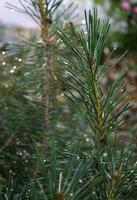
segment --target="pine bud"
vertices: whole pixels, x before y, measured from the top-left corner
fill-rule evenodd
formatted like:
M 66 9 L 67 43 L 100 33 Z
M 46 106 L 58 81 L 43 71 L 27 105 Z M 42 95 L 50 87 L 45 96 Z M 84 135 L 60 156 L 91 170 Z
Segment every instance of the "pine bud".
M 117 181 L 120 180 L 121 176 L 121 173 L 118 171 L 114 171 L 113 175 L 112 173 L 112 178 Z
M 63 193 L 60 192 L 56 194 L 56 200 L 64 200 Z

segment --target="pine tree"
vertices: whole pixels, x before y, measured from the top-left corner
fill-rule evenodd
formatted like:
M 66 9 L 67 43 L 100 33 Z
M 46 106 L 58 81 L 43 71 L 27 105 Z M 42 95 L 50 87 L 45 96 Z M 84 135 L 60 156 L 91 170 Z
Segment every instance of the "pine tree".
M 123 88 L 125 83 L 124 76 L 126 71 L 124 70 L 120 73 L 116 80 L 112 81 L 107 91 L 104 90 L 102 81 L 107 72 L 114 66 L 110 66 L 108 61 L 115 50 L 115 48 L 103 64 L 101 60 L 105 46 L 107 46 L 109 30 L 110 26 L 108 21 L 103 22 L 98 18 L 96 9 L 94 9 L 94 14 L 88 13 L 85 12 L 85 21 L 86 26 L 82 28 L 77 35 L 79 42 L 79 47 L 75 41 L 72 41 L 69 37 L 60 30 L 59 30 L 57 34 L 63 42 L 66 48 L 70 49 L 73 55 L 72 59 L 66 58 L 65 56 L 61 58 L 61 64 L 67 72 L 68 76 L 64 78 L 64 83 L 68 91 L 67 95 L 70 100 L 88 122 L 91 129 L 89 139 L 91 146 L 94 163 L 94 174 L 100 174 L 100 180 L 103 180 L 93 190 L 92 195 L 86 199 L 126 199 L 136 199 L 136 190 L 135 192 L 137 177 L 137 170 L 136 161 L 132 154 L 132 141 L 127 148 L 118 145 L 118 136 L 117 132 L 120 125 L 125 123 L 122 114 L 131 106 L 129 102 L 125 104 L 125 99 L 127 95 Z M 79 94 L 79 98 L 72 92 L 72 87 Z M 113 136 L 114 140 L 111 144 L 110 137 Z
M 69 30 L 68 20 L 74 19 L 73 12 L 77 6 L 70 4 L 68 8 L 62 8 L 63 1 L 29 1 L 19 0 L 20 8 L 7 2 L 7 7 L 11 8 L 17 11 L 28 14 L 34 19 L 39 26 L 40 30 L 38 34 L 33 34 L 28 40 L 22 36 L 23 41 L 19 44 L 7 44 L 1 48 L 1 62 L 2 66 L 1 87 L 1 129 L 3 133 L 1 137 L 1 153 L 5 154 L 0 157 L 4 163 L 2 172 L 2 176 L 6 177 L 9 170 L 17 171 L 19 170 L 22 175 L 26 174 L 27 178 L 30 177 L 28 171 L 31 169 L 28 167 L 34 163 L 34 159 L 32 143 L 32 138 L 36 140 L 40 145 L 40 151 L 44 155 L 48 145 L 47 140 L 51 138 L 55 133 L 55 128 L 57 133 L 64 136 L 62 137 L 71 137 L 61 132 L 69 132 L 73 131 L 64 126 L 61 130 L 60 126 L 57 131 L 58 124 L 63 121 L 66 114 L 69 119 L 74 117 L 69 115 L 70 110 L 66 107 L 68 114 L 65 113 L 64 104 L 64 98 L 62 94 L 63 92 L 58 89 L 63 88 L 56 75 L 57 67 L 56 57 L 58 50 L 58 43 L 55 31 L 58 26 L 63 29 Z M 66 120 L 66 124 L 71 123 Z M 63 112 L 64 116 L 61 116 Z
M 31 182 L 26 185 L 21 192 L 17 192 L 17 187 L 10 175 L 7 189 L 2 187 L 1 190 L 1 199 L 28 199 L 32 200 L 36 199 L 45 200 L 49 199 L 62 200 L 100 200 L 123 200 L 121 199 L 135 200 L 137 195 L 136 187 L 137 181 L 137 163 L 132 151 L 133 141 L 126 145 L 118 145 L 118 128 L 124 123 L 123 114 L 130 107 L 130 103 L 125 103 L 126 94 L 123 88 L 125 83 L 124 77 L 126 71 L 123 69 L 116 80 L 112 81 L 107 91 L 103 88 L 103 80 L 106 75 L 112 68 L 108 62 L 115 49 L 111 53 L 104 63 L 102 57 L 104 50 L 108 43 L 109 32 L 110 26 L 109 21 L 103 21 L 98 18 L 96 8 L 93 13 L 85 11 L 85 26 L 81 27 L 79 31 L 75 33 L 75 37 L 72 37 L 61 28 L 57 28 L 54 33 L 58 46 L 58 66 L 65 71 L 59 78 L 64 81 L 65 89 L 65 93 L 69 100 L 79 113 L 88 128 L 83 131 L 83 135 L 77 140 L 72 142 L 68 145 L 66 141 L 58 143 L 55 140 L 59 139 L 56 135 L 51 141 L 48 141 L 48 145 L 43 141 L 44 148 L 49 146 L 48 151 L 43 153 L 35 143 L 35 153 L 40 170 L 39 177 L 31 179 Z M 45 57 L 45 53 L 49 60 L 49 48 L 46 52 L 45 49 L 48 45 L 49 39 L 46 32 L 44 22 L 40 21 L 43 35 L 43 41 L 39 46 L 39 56 L 37 50 L 37 56 Z M 47 78 L 47 72 L 45 75 L 45 68 L 51 66 L 46 57 L 42 70 L 37 69 L 36 73 L 33 74 L 33 78 L 39 75 L 39 71 Z M 46 98 L 42 88 L 50 93 L 49 87 L 45 87 L 45 79 L 40 79 L 38 92 L 42 84 L 41 100 Z M 31 101 L 30 106 L 33 105 L 32 110 L 39 105 L 43 110 L 44 114 L 49 112 L 45 108 L 45 103 L 43 107 L 43 100 L 40 104 L 33 104 L 36 96 L 37 98 L 37 91 Z M 31 1 L 35 9 L 39 8 L 41 12 L 40 19 L 44 14 L 43 4 L 38 4 L 38 1 Z M 35 79 L 33 79 L 29 92 L 35 91 Z M 30 67 L 30 73 L 36 71 L 31 64 Z M 87 136 L 86 141 L 83 146 L 81 144 L 84 140 L 85 133 Z M 28 93 L 26 98 L 30 99 L 32 93 Z M 34 48 L 33 42 L 31 47 Z M 58 3 L 61 1 L 53 1 Z
M 50 92 L 51 88 L 51 81 L 55 75 L 55 67 L 53 67 L 55 60 L 54 56 L 55 52 L 55 44 L 58 42 L 54 32 L 59 23 L 62 28 L 64 22 L 63 22 L 61 18 L 66 18 L 65 17 L 65 13 L 61 8 L 62 3 L 63 5 L 63 0 L 54 0 L 56 1 L 49 0 L 51 1 L 38 0 L 24 1 L 20 0 L 20 5 L 21 3 L 22 8 L 19 8 L 13 5 L 9 4 L 7 6 L 11 7 L 16 10 L 21 12 L 25 12 L 29 15 L 37 22 L 40 27 L 41 31 L 41 36 L 43 41 L 42 44 L 44 49 L 43 50 L 43 63 L 42 68 L 43 82 L 41 83 L 42 91 L 42 97 L 44 117 L 43 122 L 44 129 L 43 138 L 42 140 L 44 144 L 46 144 L 48 139 L 49 114 L 49 110 L 51 106 L 51 102 L 52 100 Z M 75 8 L 71 3 L 68 8 L 65 9 L 65 12 L 67 12 L 67 19 L 69 15 L 69 11 L 71 14 Z M 40 150 L 45 152 L 44 148 L 43 150 Z M 63 13 L 64 15 L 63 17 L 62 17 Z

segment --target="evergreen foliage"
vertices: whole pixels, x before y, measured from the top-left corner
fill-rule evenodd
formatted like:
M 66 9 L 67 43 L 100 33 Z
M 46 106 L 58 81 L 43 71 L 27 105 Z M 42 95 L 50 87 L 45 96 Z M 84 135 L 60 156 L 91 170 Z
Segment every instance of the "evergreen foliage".
M 64 82 L 67 88 L 74 88 L 77 92 L 81 98 L 77 98 L 69 89 L 69 98 L 73 104 L 75 104 L 80 112 L 88 121 L 92 131 L 91 137 L 95 142 L 95 144 L 100 146 L 100 141 L 107 141 L 107 135 L 111 134 L 115 135 L 115 133 L 119 123 L 123 122 L 119 116 L 129 108 L 130 104 L 126 103 L 119 111 L 118 109 L 124 100 L 127 94 L 126 95 L 123 89 L 124 85 L 124 78 L 125 70 L 123 70 L 119 76 L 111 84 L 109 88 L 106 92 L 103 89 L 102 79 L 113 66 L 110 66 L 108 62 L 111 56 L 103 63 L 101 61 L 104 49 L 107 45 L 108 39 L 109 25 L 108 21 L 104 22 L 100 22 L 100 19 L 97 19 L 97 14 L 95 9 L 93 17 L 90 12 L 88 16 L 85 11 L 86 30 L 82 29 L 77 35 L 79 39 L 79 46 L 75 45 L 75 41 L 72 42 L 67 35 L 66 35 L 60 30 L 58 33 L 59 37 L 63 40 L 64 44 L 69 48 L 73 54 L 72 59 L 61 59 L 61 63 L 65 68 L 68 75 L 64 78 Z M 115 49 L 110 53 L 112 54 Z M 76 78 L 76 74 L 78 74 Z
M 63 91 L 64 87 L 56 76 L 57 68 L 56 56 L 58 51 L 57 44 L 57 38 L 53 30 L 57 29 L 57 26 L 64 27 L 65 30 L 70 32 L 71 26 L 67 25 L 67 18 L 69 21 L 69 11 L 71 15 L 70 18 L 74 19 L 72 14 L 76 7 L 72 4 L 67 8 L 65 8 L 66 12 L 62 15 L 63 10 L 62 6 L 58 7 L 64 2 L 51 1 L 45 2 L 43 6 L 47 5 L 48 12 L 43 17 L 47 14 L 47 18 L 52 17 L 52 23 L 48 21 L 48 25 L 47 29 L 49 34 L 48 39 L 50 43 L 48 45 L 44 38 L 41 19 L 40 1 L 19 1 L 22 8 L 18 8 L 14 5 L 7 3 L 7 6 L 20 12 L 26 13 L 34 16 L 40 26 L 41 31 L 37 35 L 33 34 L 29 40 L 28 40 L 21 35 L 23 41 L 19 44 L 7 44 L 2 46 L 0 59 L 1 63 L 1 74 L 0 99 L 1 112 L 0 117 L 2 134 L 1 135 L 1 178 L 6 180 L 8 176 L 8 171 L 11 170 L 18 174 L 18 181 L 22 183 L 32 176 L 34 163 L 34 159 L 32 143 L 32 138 L 38 142 L 43 144 L 40 148 L 43 152 L 43 146 L 46 151 L 47 135 L 50 135 L 49 140 L 55 134 L 63 139 L 71 138 L 71 135 L 77 131 L 73 128 L 79 129 L 80 123 L 76 114 L 71 114 L 73 109 L 68 106 L 65 102 Z M 48 71 L 48 78 L 47 75 L 47 67 L 50 67 Z M 48 98 L 47 107 L 45 104 Z M 47 61 L 50 64 L 47 66 Z M 52 16 L 50 13 L 52 10 Z
M 125 70 L 123 69 L 117 78 L 112 82 L 107 90 L 103 87 L 103 79 L 111 68 L 109 60 L 115 50 L 112 51 L 106 61 L 102 61 L 103 52 L 108 43 L 110 25 L 108 20 L 102 21 L 98 18 L 96 9 L 85 13 L 85 26 L 81 27 L 79 31 L 76 31 L 73 23 L 69 23 L 70 29 L 64 29 L 62 22 L 60 18 L 61 11 L 59 7 L 63 1 L 61 0 L 47 0 L 49 1 L 37 0 L 25 1 L 19 0 L 24 10 L 22 10 L 14 6 L 16 10 L 29 14 L 41 27 L 42 40 L 39 44 L 34 37 L 23 45 L 16 45 L 14 52 L 12 47 L 8 54 L 9 64 L 3 67 L 3 78 L 5 78 L 1 85 L 1 123 L 4 136 L 17 132 L 22 137 L 25 132 L 27 140 L 30 139 L 27 144 L 30 145 L 29 153 L 31 162 L 28 167 L 30 175 L 24 187 L 22 182 L 18 185 L 18 175 L 13 176 L 9 173 L 9 180 L 7 186 L 1 185 L 0 199 L 4 200 L 33 200 L 37 199 L 44 200 L 105 200 L 135 200 L 137 195 L 137 163 L 132 151 L 133 145 L 132 141 L 125 145 L 118 145 L 118 132 L 119 126 L 124 123 L 123 114 L 130 107 L 130 103 L 126 103 L 125 99 L 127 95 L 124 91 L 124 80 Z M 61 119 L 64 126 L 63 118 L 64 107 L 62 108 L 60 116 L 56 106 L 59 102 L 55 102 L 58 92 L 68 97 L 70 103 L 78 110 L 77 112 L 82 118 L 81 122 L 77 116 L 74 128 L 72 122 L 73 114 L 66 101 L 63 103 L 63 107 L 66 103 L 69 110 L 69 116 L 67 120 L 68 129 L 62 131 L 69 133 L 72 128 L 77 132 L 76 127 L 81 123 L 85 130 L 81 130 L 82 134 L 72 138 L 60 140 L 57 134 L 57 123 Z M 12 59 L 16 54 L 17 62 L 22 61 L 19 68 L 14 75 L 10 77 L 8 71 L 16 69 L 11 69 Z M 8 142 L 2 149 L 1 153 L 7 155 L 12 159 Z M 58 84 L 63 84 L 63 94 L 56 81 L 57 77 L 55 70 L 58 74 L 59 81 Z M 65 12 L 71 14 L 70 7 Z M 35 140 L 34 147 L 29 143 Z M 37 162 L 36 162 L 31 158 L 36 156 Z M 25 7 L 25 2 L 29 3 L 27 7 Z M 8 89 L 4 91 L 6 83 Z M 5 102 L 6 97 L 11 98 Z M 55 121 L 53 118 L 57 112 Z M 38 140 L 42 143 L 38 146 Z M 55 23 L 59 20 L 59 24 Z M 12 138 L 16 138 L 15 134 Z M 24 169 L 23 174 L 26 173 Z

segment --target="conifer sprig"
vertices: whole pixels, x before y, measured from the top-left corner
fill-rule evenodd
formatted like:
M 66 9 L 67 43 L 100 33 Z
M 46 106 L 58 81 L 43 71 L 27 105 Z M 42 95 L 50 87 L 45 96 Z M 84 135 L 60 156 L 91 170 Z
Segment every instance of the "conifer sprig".
M 86 27 L 82 28 L 77 35 L 79 42 L 79 47 L 75 42 L 70 40 L 69 37 L 60 30 L 59 30 L 57 34 L 61 39 L 66 47 L 70 49 L 73 55 L 71 61 L 65 57 L 65 59 L 60 59 L 61 64 L 62 64 L 66 71 L 67 75 L 64 79 L 64 83 L 68 89 L 69 94 L 69 98 L 73 104 L 77 105 L 78 108 L 83 115 L 85 119 L 87 119 L 92 130 L 92 135 L 94 139 L 100 143 L 101 141 L 105 140 L 106 134 L 108 135 L 115 132 L 115 128 L 118 127 L 118 123 L 123 119 L 120 118 L 124 112 L 128 109 L 130 105 L 129 103 L 125 103 L 121 109 L 121 106 L 127 94 L 123 90 L 125 82 L 124 81 L 125 70 L 123 70 L 117 78 L 113 81 L 109 87 L 108 91 L 105 92 L 100 79 L 100 75 L 104 76 L 104 70 L 106 66 L 106 62 L 102 63 L 102 58 L 104 50 L 108 43 L 108 37 L 110 26 L 109 21 L 101 21 L 97 16 L 97 12 L 95 8 L 92 16 L 90 11 L 88 15 L 85 11 L 85 15 Z M 78 93 L 80 97 L 78 99 L 76 96 L 71 90 L 72 88 Z
M 118 77 L 113 81 L 111 83 L 107 91 L 104 90 L 103 84 L 99 77 L 106 75 L 106 65 L 107 62 L 111 56 L 108 57 L 106 61 L 102 63 L 102 57 L 104 49 L 107 45 L 109 29 L 110 26 L 108 21 L 104 22 L 97 18 L 96 8 L 91 16 L 91 12 L 85 13 L 86 29 L 79 32 L 77 36 L 79 40 L 79 45 L 77 45 L 75 41 L 70 40 L 70 38 L 60 30 L 56 33 L 63 42 L 64 46 L 72 51 L 71 59 L 65 56 L 60 59 L 60 63 L 66 71 L 66 75 L 63 79 L 67 89 L 67 95 L 70 100 L 88 122 L 91 128 L 91 145 L 92 151 L 91 153 L 94 165 L 93 168 L 95 171 L 90 173 L 95 174 L 99 173 L 102 180 L 93 190 L 92 194 L 89 199 L 94 199 L 121 200 L 128 197 L 128 199 L 135 199 L 136 191 L 137 170 L 136 161 L 132 153 L 132 143 L 126 148 L 117 145 L 117 134 L 120 124 L 123 123 L 123 113 L 130 107 L 130 103 L 125 102 L 126 94 L 123 89 L 125 85 L 125 70 L 122 70 Z M 114 140 L 111 144 L 110 135 L 116 136 Z M 131 182 L 132 186 L 129 186 Z M 107 69 L 109 69 L 108 65 Z
M 8 199 L 25 200 L 23 199 L 33 200 L 37 199 L 44 200 L 54 199 L 55 200 L 100 200 L 123 200 L 121 199 L 135 200 L 137 194 L 136 190 L 137 178 L 137 164 L 131 152 L 132 145 L 131 144 L 125 149 L 111 143 L 108 136 L 111 134 L 117 135 L 118 123 L 123 123 L 122 114 L 129 108 L 129 103 L 124 102 L 126 95 L 123 90 L 125 70 L 112 82 L 107 91 L 105 91 L 100 77 L 103 77 L 109 69 L 107 62 L 110 57 L 104 62 L 102 62 L 102 57 L 104 49 L 107 45 L 107 40 L 110 26 L 108 21 L 101 22 L 98 18 L 96 8 L 92 15 L 90 11 L 87 15 L 85 11 L 85 21 L 86 26 L 81 29 L 77 35 L 77 40 L 72 41 L 61 29 L 57 34 L 63 42 L 60 49 L 63 50 L 64 56 L 60 58 L 60 62 L 65 69 L 65 75 L 63 79 L 68 91 L 67 95 L 73 104 L 77 106 L 83 116 L 83 118 L 87 120 L 91 128 L 91 144 L 91 152 L 88 147 L 85 153 L 81 149 L 77 153 L 77 143 L 76 146 L 76 150 L 67 152 L 65 148 L 61 149 L 59 157 L 58 158 L 56 146 L 52 140 L 52 146 L 45 156 L 45 152 L 39 152 L 36 147 L 36 151 L 37 159 L 40 167 L 37 174 L 43 177 L 32 180 L 32 184 L 20 193 L 16 193 L 16 187 L 11 178 L 8 184 L 8 188 L 5 193 L 6 197 L 2 193 L 0 197 L 3 200 L 8 196 Z M 36 0 L 33 0 L 34 8 L 36 5 L 40 12 L 38 16 L 41 18 L 40 22 L 43 40 L 43 44 L 38 56 L 41 58 L 41 50 L 46 58 L 42 69 L 45 69 L 52 59 L 47 52 L 52 49 L 51 37 L 49 28 L 52 21 L 46 19 L 50 17 L 43 3 L 38 5 Z M 32 98 L 28 107 L 25 107 L 26 111 L 31 110 L 33 117 L 35 114 L 34 109 L 38 108 L 37 104 L 33 104 Z M 37 82 L 37 72 L 34 67 L 34 63 L 31 62 L 29 76 L 33 70 L 35 74 L 34 78 Z M 32 121 L 27 122 L 27 128 L 30 128 L 30 134 L 36 129 L 31 129 Z M 69 49 L 69 56 L 64 53 L 65 48 Z M 55 1 L 45 1 L 47 6 L 51 2 L 62 2 L 54 0 Z M 32 119 L 35 121 L 39 119 L 38 114 Z M 17 101 L 13 99 L 14 104 L 17 105 Z M 22 122 L 28 121 L 29 116 Z M 56 5 L 50 10 L 53 12 Z M 26 112 L 24 116 L 26 117 L 28 113 Z M 38 129 L 41 119 L 37 126 Z M 47 57 L 50 59 L 47 63 Z M 16 125 L 11 123 L 13 127 Z M 32 104 L 32 109 L 29 108 Z M 25 105 L 26 101 L 22 104 Z
M 65 149 L 65 153 L 64 151 L 63 154 L 60 152 L 58 157 L 56 146 L 52 144 L 51 150 L 49 153 L 48 158 L 46 155 L 46 160 L 43 159 L 36 148 L 37 154 L 38 163 L 40 164 L 40 168 L 42 173 L 43 180 L 41 183 L 45 189 L 45 193 L 47 197 L 47 199 L 54 199 L 58 200 L 60 195 L 60 198 L 61 196 L 63 200 L 65 199 L 69 200 L 81 200 L 85 198 L 86 197 L 91 196 L 92 192 L 93 191 L 95 186 L 102 180 L 100 174 L 96 173 L 95 172 L 95 176 L 90 175 L 90 171 L 92 171 L 92 158 L 91 156 L 87 157 L 82 154 L 81 150 L 76 143 L 76 148 L 72 147 L 69 151 Z

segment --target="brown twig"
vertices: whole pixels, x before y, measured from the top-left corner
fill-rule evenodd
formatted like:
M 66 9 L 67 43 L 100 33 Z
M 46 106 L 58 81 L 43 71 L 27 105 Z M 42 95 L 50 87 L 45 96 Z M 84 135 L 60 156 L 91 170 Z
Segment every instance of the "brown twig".
M 39 11 L 41 20 L 41 25 L 40 25 L 42 37 L 46 47 L 46 52 L 42 68 L 43 70 L 43 77 L 44 79 L 42 84 L 43 92 L 42 98 L 44 105 L 44 133 L 42 139 L 43 145 L 41 145 L 40 150 L 41 155 L 43 156 L 45 155 L 47 151 L 48 141 L 48 129 L 49 119 L 48 121 L 49 115 L 49 109 L 50 91 L 50 87 L 51 71 L 51 45 L 49 33 L 49 23 L 47 13 L 47 6 L 44 0 L 38 0 Z M 34 176 L 37 176 L 39 168 L 38 165 L 37 165 L 34 172 Z
M 46 47 L 46 53 L 43 65 L 44 75 L 43 89 L 43 93 L 44 111 L 44 125 L 45 129 L 44 133 L 43 140 L 45 146 L 46 147 L 41 149 L 41 153 L 44 154 L 47 149 L 48 137 L 48 125 L 49 107 L 49 100 L 50 96 L 49 92 L 50 88 L 51 68 L 51 58 L 50 43 L 49 30 L 49 26 L 47 12 L 47 8 L 44 0 L 39 0 L 38 2 L 40 15 L 41 19 L 41 31 L 44 43 L 45 43 Z

